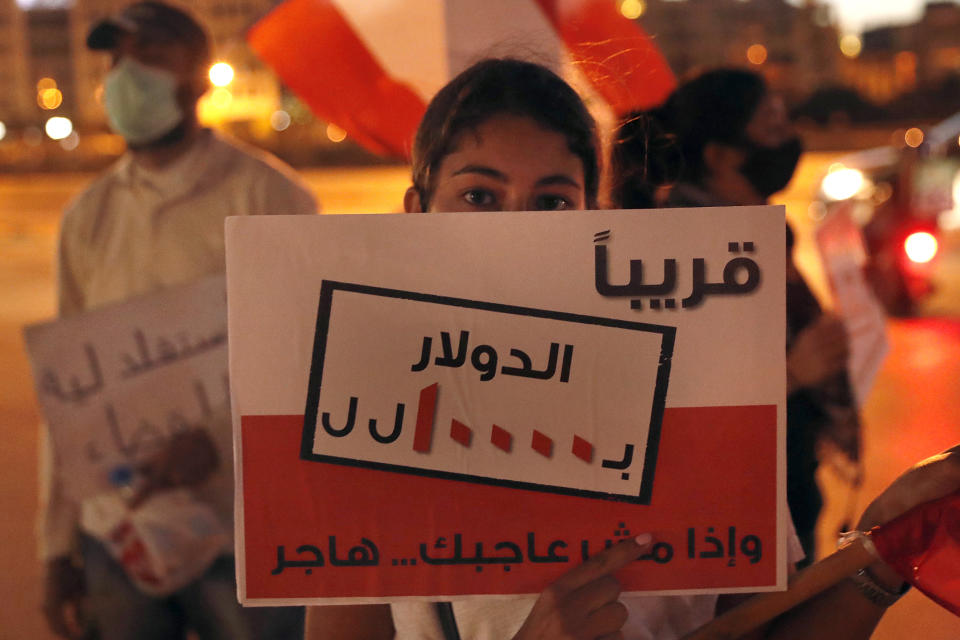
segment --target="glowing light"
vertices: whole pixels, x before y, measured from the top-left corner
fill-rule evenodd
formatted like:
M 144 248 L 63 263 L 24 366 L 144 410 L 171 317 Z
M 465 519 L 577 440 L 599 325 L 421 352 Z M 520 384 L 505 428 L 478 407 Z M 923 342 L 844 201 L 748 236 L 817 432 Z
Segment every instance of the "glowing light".
M 6 126 L 4 122 L 0 121 L 0 141 L 2 141 L 6 136 Z
M 845 200 L 854 196 L 860 191 L 864 184 L 864 176 L 859 170 L 848 168 L 842 167 L 830 171 L 824 178 L 821 185 L 821 188 L 825 196 L 832 200 L 838 201 Z
M 73 131 L 73 123 L 66 117 L 55 116 L 48 119 L 45 125 L 45 132 L 52 140 L 61 140 L 69 136 Z
M 842 37 L 839 42 L 839 46 L 842 54 L 850 59 L 858 57 L 862 50 L 862 41 L 856 34 L 847 34 Z
M 924 139 L 924 134 L 921 129 L 914 127 L 907 130 L 904 135 L 904 141 L 908 147 L 917 148 L 922 144 Z
M 232 66 L 225 62 L 218 62 L 210 67 L 208 75 L 211 83 L 218 87 L 226 87 L 234 80 L 234 70 Z
M 37 98 L 38 105 L 45 110 L 53 110 L 57 108 L 62 104 L 63 98 L 62 93 L 57 88 L 48 88 L 39 92 Z
M 622 0 L 620 4 L 620 12 L 625 18 L 633 20 L 637 19 L 642 16 L 646 9 L 646 2 L 643 0 Z
M 59 141 L 60 147 L 67 151 L 73 151 L 78 147 L 79 143 L 79 137 L 76 131 L 72 131 L 69 135 Z
M 347 135 L 346 131 L 331 122 L 326 129 L 326 135 L 332 142 L 339 143 L 346 139 Z
M 904 242 L 904 250 L 909 258 L 912 262 L 921 264 L 930 262 L 936 256 L 938 249 L 938 243 L 936 238 L 928 232 L 916 232 L 909 235 Z
M 56 89 L 58 85 L 54 79 L 49 77 L 45 77 L 40 79 L 37 83 L 36 87 L 38 92 L 41 92 L 48 89 Z
M 221 87 L 214 89 L 210 96 L 210 102 L 213 107 L 220 109 L 224 109 L 229 106 L 232 101 L 233 97 L 232 93 L 228 89 Z
M 767 60 L 768 54 L 766 47 L 761 44 L 752 44 L 747 50 L 747 58 L 750 63 L 756 65 L 762 65 Z
M 270 117 L 270 124 L 273 129 L 277 131 L 284 131 L 291 125 L 291 117 L 288 112 L 281 110 L 277 110 L 272 113 Z

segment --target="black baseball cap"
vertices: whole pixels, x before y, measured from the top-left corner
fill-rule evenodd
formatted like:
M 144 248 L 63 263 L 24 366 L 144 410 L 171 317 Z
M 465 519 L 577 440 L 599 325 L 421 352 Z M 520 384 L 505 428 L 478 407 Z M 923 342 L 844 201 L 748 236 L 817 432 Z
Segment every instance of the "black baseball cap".
M 186 44 L 197 58 L 198 62 L 208 62 L 210 57 L 209 39 L 206 31 L 196 19 L 183 9 L 162 2 L 144 1 L 131 4 L 119 12 L 100 21 L 93 25 L 86 39 L 87 47 L 93 50 L 112 50 L 116 45 L 118 37 L 123 34 L 132 34 L 152 42 L 173 42 Z

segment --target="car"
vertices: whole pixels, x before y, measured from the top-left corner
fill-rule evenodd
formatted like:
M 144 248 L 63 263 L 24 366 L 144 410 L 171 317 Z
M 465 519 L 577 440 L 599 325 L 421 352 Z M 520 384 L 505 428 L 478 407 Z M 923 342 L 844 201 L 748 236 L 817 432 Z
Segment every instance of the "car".
M 945 231 L 960 228 L 960 112 L 928 129 L 912 128 L 903 133 L 904 145 L 878 147 L 846 155 L 831 165 L 819 182 L 813 203 L 822 218 L 840 215 L 849 216 L 862 232 L 864 255 L 864 275 L 880 302 L 890 315 L 906 316 L 915 314 L 920 304 L 933 290 L 933 277 L 939 252 L 940 239 Z

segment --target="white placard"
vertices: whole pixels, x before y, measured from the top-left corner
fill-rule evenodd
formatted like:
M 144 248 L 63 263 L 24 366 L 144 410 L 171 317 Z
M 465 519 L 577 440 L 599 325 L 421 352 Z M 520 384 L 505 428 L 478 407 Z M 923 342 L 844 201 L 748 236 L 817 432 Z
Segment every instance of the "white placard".
M 221 274 L 181 287 L 172 288 L 71 317 L 26 327 L 25 336 L 40 406 L 49 427 L 57 463 L 56 470 L 69 497 L 78 501 L 110 487 L 109 473 L 119 465 L 136 463 L 157 449 L 173 432 L 205 424 L 229 406 L 225 282 Z

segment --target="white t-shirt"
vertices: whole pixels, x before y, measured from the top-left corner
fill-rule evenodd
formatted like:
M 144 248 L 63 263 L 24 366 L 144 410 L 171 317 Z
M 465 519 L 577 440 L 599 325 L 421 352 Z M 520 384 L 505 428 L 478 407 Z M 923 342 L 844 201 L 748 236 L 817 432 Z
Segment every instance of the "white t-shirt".
M 58 248 L 58 308 L 61 316 L 68 316 L 150 292 L 187 283 L 225 270 L 224 221 L 227 216 L 270 214 L 316 214 L 319 206 L 308 188 L 292 169 L 268 154 L 227 139 L 209 130 L 203 130 L 189 150 L 169 165 L 158 170 L 142 166 L 128 153 L 74 200 L 63 215 Z M 80 504 L 67 500 L 61 486 L 70 480 L 60 477 L 45 427 L 41 431 L 39 553 L 44 559 L 68 553 L 77 527 L 96 537 L 98 516 L 90 500 Z M 197 496 L 216 510 L 227 526 L 232 522 L 233 499 L 232 460 L 227 459 Z M 210 426 L 214 439 L 229 452 L 231 440 L 231 421 L 224 414 Z

